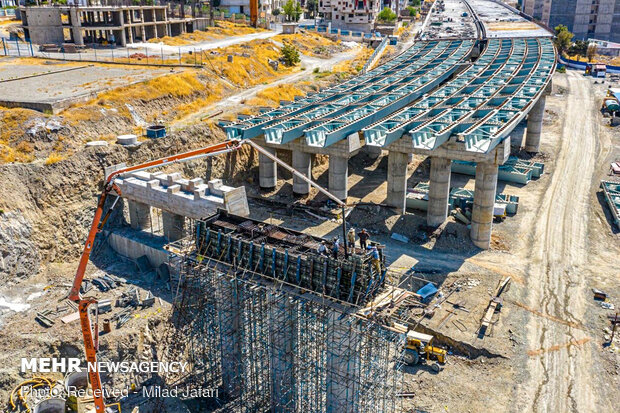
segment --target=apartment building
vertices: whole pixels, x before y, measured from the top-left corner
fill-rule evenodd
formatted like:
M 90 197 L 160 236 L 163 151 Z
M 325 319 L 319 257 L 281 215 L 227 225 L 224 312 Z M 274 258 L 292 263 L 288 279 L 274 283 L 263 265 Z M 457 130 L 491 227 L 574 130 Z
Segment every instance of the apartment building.
M 575 39 L 584 39 L 593 38 L 620 43 L 620 0 L 523 0 L 522 5 L 523 12 L 548 25 L 553 28 L 561 24 L 566 26 L 575 35 Z
M 319 0 L 318 11 L 326 21 L 330 21 L 333 28 L 364 31 L 370 31 L 373 27 L 378 14 L 381 10 L 382 0 Z

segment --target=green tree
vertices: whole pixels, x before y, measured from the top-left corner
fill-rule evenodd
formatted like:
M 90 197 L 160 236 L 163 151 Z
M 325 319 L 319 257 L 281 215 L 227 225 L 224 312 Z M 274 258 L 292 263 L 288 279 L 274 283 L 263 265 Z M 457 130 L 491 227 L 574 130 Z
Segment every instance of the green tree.
M 588 46 L 588 42 L 583 40 L 576 40 L 570 47 L 568 50 L 568 54 L 571 55 L 575 55 L 586 56 Z
M 300 18 L 303 14 L 303 10 L 300 3 L 298 2 L 296 2 L 295 6 L 294 15 L 294 19 L 295 21 L 299 21 Z
M 407 8 L 406 8 L 409 12 L 409 16 L 411 17 L 415 17 L 417 14 L 417 10 L 416 8 L 411 6 L 407 6 Z
M 574 35 L 568 31 L 567 27 L 563 25 L 559 25 L 555 27 L 555 35 L 554 43 L 560 55 L 564 54 L 568 50 L 571 45 L 571 42 Z
M 295 13 L 295 4 L 293 0 L 288 0 L 284 5 L 283 7 L 283 11 L 286 17 L 287 22 L 288 21 L 292 21 L 294 19 Z
M 397 17 L 395 13 L 389 7 L 385 7 L 377 16 L 380 21 L 389 22 L 395 21 Z
M 277 8 L 272 11 L 272 15 L 278 17 L 276 16 L 280 15 L 281 11 Z
M 305 7 L 309 14 L 311 18 L 314 18 L 318 9 L 317 4 L 318 6 L 318 1 L 316 0 L 306 0 L 305 5 Z
M 421 0 L 410 0 L 410 4 L 415 7 L 419 7 L 421 4 Z
M 293 66 L 300 62 L 300 58 L 298 50 L 291 44 L 285 42 L 281 49 L 282 59 L 286 66 Z

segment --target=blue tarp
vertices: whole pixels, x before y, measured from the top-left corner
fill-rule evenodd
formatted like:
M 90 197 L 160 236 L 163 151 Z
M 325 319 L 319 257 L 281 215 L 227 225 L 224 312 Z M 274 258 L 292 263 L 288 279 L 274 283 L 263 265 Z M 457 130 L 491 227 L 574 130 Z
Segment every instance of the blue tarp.
M 432 283 L 428 283 L 423 287 L 419 289 L 416 293 L 421 296 L 422 300 L 426 300 L 429 297 L 437 293 L 438 289 Z

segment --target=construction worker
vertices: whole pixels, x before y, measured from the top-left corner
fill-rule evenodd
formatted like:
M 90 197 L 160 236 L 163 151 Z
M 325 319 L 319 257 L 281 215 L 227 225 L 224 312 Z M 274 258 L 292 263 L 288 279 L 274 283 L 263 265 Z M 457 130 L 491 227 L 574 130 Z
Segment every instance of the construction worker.
M 368 241 L 370 237 L 368 232 L 367 232 L 365 228 L 361 230 L 361 232 L 357 235 L 359 235 L 360 243 L 360 245 L 363 250 L 366 250 L 367 246 L 367 241 Z
M 374 268 L 376 273 L 379 274 L 381 273 L 381 266 L 379 253 L 377 247 L 373 245 L 374 246 L 368 246 L 371 256 L 371 262 Z
M 323 240 L 322 240 L 317 249 L 317 251 L 320 255 L 327 256 L 328 254 L 328 253 L 325 241 Z
M 338 254 L 340 245 L 340 242 L 338 237 L 335 237 L 333 242 L 332 251 L 333 258 L 336 259 L 338 258 Z
M 351 254 L 355 253 L 355 232 L 354 228 L 350 228 L 348 232 L 347 233 L 347 238 L 348 250 Z

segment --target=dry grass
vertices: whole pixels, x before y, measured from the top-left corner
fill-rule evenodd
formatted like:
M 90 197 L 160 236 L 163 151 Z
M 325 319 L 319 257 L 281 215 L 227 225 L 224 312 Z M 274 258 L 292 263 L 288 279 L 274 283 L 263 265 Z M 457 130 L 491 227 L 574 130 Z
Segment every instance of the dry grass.
M 326 56 L 331 54 L 332 50 L 339 47 L 340 41 L 333 41 L 327 38 L 317 34 L 308 32 L 303 33 L 289 34 L 284 34 L 278 35 L 273 38 L 274 41 L 282 43 L 291 43 L 303 54 L 311 56 Z
M 295 97 L 304 95 L 304 92 L 294 85 L 288 84 L 284 84 L 264 89 L 257 93 L 256 97 L 251 99 L 246 102 L 247 105 L 258 106 L 278 107 L 281 100 L 293 101 Z
M 227 22 L 223 21 L 218 21 L 216 27 L 212 27 L 208 28 L 203 31 L 198 30 L 191 33 L 186 33 L 173 37 L 167 36 L 160 38 L 156 38 L 148 40 L 149 43 L 162 43 L 169 46 L 179 46 L 219 39 L 234 36 L 239 36 L 261 32 L 265 31 L 265 29 L 259 28 L 253 28 L 249 26 L 238 23 Z
M 46 164 L 44 165 L 51 165 L 61 161 L 65 159 L 65 157 L 57 153 L 53 152 L 47 158 L 44 163 Z
M 146 102 L 166 96 L 185 97 L 206 89 L 207 85 L 198 80 L 196 71 L 186 71 L 181 73 L 158 77 L 148 81 L 128 86 L 101 93 L 97 98 L 100 104 L 112 104 L 125 103 L 134 100 L 141 100 Z
M 358 73 L 363 67 L 366 62 L 370 57 L 374 50 L 369 47 L 363 47 L 357 54 L 353 59 L 346 60 L 334 66 L 331 73 L 337 73 L 343 75 L 353 75 Z

